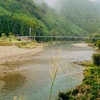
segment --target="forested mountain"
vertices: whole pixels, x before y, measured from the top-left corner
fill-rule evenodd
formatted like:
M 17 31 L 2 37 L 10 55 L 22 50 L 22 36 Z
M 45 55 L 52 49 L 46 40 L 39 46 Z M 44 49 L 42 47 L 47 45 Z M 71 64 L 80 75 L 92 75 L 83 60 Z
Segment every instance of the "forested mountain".
M 32 30 L 32 35 L 71 35 L 84 36 L 88 34 L 95 33 L 100 33 L 100 4 L 99 0 L 96 2 L 95 2 L 88 0 L 58 0 L 58 3 L 55 10 L 47 6 L 49 5 L 45 4 L 44 0 L 5 0 L 0 0 L 0 35 L 3 33 L 9 34 L 9 32 L 11 32 L 17 35 L 29 35 L 29 29 L 31 26 Z M 39 1 L 39 3 L 37 6 L 36 1 Z M 59 12 L 56 12 L 57 11 Z
M 34 0 L 0 0 L 0 36 L 2 33 L 6 33 L 7 36 L 9 33 L 10 32 L 14 33 L 16 35 L 28 35 L 29 33 L 29 29 L 31 26 L 32 30 L 32 35 L 86 35 L 88 32 L 84 29 L 83 29 L 76 25 L 72 22 L 68 20 L 64 17 L 57 14 L 54 10 L 50 8 L 44 3 L 40 4 L 41 5 L 37 5 L 32 1 Z
M 58 9 L 58 12 L 65 17 L 70 21 L 81 28 L 91 33 L 96 33 L 94 32 L 100 33 L 100 0 L 61 0 L 58 2 L 58 6 L 55 8 Z

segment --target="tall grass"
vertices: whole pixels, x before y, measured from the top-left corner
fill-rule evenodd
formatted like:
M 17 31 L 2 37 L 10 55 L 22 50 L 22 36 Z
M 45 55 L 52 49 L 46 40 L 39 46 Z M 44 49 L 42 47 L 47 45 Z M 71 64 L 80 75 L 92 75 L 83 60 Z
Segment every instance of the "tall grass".
M 16 96 L 12 99 L 15 100 L 26 100 L 24 96 L 20 95 L 21 96 Z
M 57 74 L 57 73 L 59 69 L 58 63 L 59 61 L 59 54 L 61 50 L 62 49 L 59 49 L 56 54 L 54 58 L 51 58 L 51 69 L 49 71 L 50 75 L 52 79 L 51 86 L 50 87 L 50 91 L 49 100 L 53 99 L 52 98 L 52 94 L 53 88 Z

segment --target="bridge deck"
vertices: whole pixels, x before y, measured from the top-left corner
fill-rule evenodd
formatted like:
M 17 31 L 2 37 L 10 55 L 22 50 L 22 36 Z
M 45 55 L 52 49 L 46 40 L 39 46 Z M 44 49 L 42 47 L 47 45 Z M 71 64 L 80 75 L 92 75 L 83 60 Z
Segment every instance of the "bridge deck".
M 18 36 L 18 38 L 25 39 L 29 39 L 36 40 L 38 38 L 43 38 L 56 39 L 83 39 L 81 40 L 89 39 L 89 37 L 85 37 L 73 36 Z M 98 39 L 100 38 L 96 38 L 94 39 Z

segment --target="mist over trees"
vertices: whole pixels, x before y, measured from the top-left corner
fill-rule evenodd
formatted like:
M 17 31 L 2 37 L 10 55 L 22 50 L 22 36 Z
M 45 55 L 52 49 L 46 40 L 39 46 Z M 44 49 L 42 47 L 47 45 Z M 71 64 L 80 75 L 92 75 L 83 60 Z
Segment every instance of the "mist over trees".
M 89 32 L 90 33 L 96 33 L 94 32 L 100 33 L 100 1 L 98 0 L 60 0 L 62 1 L 58 1 L 58 5 L 56 6 L 56 10 L 62 15 L 65 17 L 70 21 L 79 27 Z
M 53 36 L 58 35 L 62 35 L 81 36 L 85 36 L 92 33 L 97 32 L 99 33 L 100 29 L 100 22 L 99 18 L 100 18 L 98 13 L 100 10 L 99 4 L 94 3 L 87 0 L 62 0 L 58 2 L 57 1 L 55 6 L 52 2 L 49 6 L 49 1 L 48 3 L 47 0 L 45 4 L 45 1 L 46 0 L 41 0 L 41 2 L 39 2 L 40 0 L 37 1 L 41 4 L 38 4 L 38 6 L 34 0 L 9 0 L 3 1 L 5 0 L 0 0 L 0 37 L 2 33 L 6 33 L 7 36 L 9 33 L 10 32 L 16 35 L 29 35 L 29 29 L 31 26 L 32 30 L 32 35 L 43 35 L 41 36 L 48 35 L 53 35 Z M 52 8 L 52 3 L 53 5 L 56 8 Z M 48 4 L 46 4 L 47 2 Z

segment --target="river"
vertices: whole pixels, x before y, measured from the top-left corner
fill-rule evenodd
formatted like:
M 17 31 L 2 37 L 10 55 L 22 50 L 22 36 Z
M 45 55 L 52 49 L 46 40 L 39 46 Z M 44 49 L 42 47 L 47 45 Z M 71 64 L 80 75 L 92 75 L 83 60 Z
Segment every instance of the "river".
M 53 87 L 52 100 L 56 100 L 55 99 L 60 91 L 65 91 L 74 88 L 82 83 L 82 79 L 84 78 L 83 73 L 84 67 L 81 66 L 73 63 L 73 62 L 86 60 L 90 60 L 92 55 L 94 52 L 92 48 L 90 47 L 79 47 L 71 45 L 73 43 L 71 42 L 67 42 L 62 44 L 58 44 L 51 46 L 45 47 L 43 51 L 35 56 L 33 57 L 35 58 L 30 61 L 29 61 L 22 63 L 10 65 L 3 66 L 5 67 L 5 69 L 9 70 L 9 73 L 3 76 L 0 76 L 0 79 L 1 83 L 5 83 L 4 84 L 0 86 L 0 100 L 48 100 L 49 96 L 51 83 L 52 81 L 49 71 L 51 68 L 51 63 L 50 65 L 51 59 L 51 58 L 55 58 L 57 56 L 56 54 L 60 48 L 59 57 L 58 55 L 59 62 L 57 63 L 59 67 L 60 70 L 58 70 L 57 76 Z

